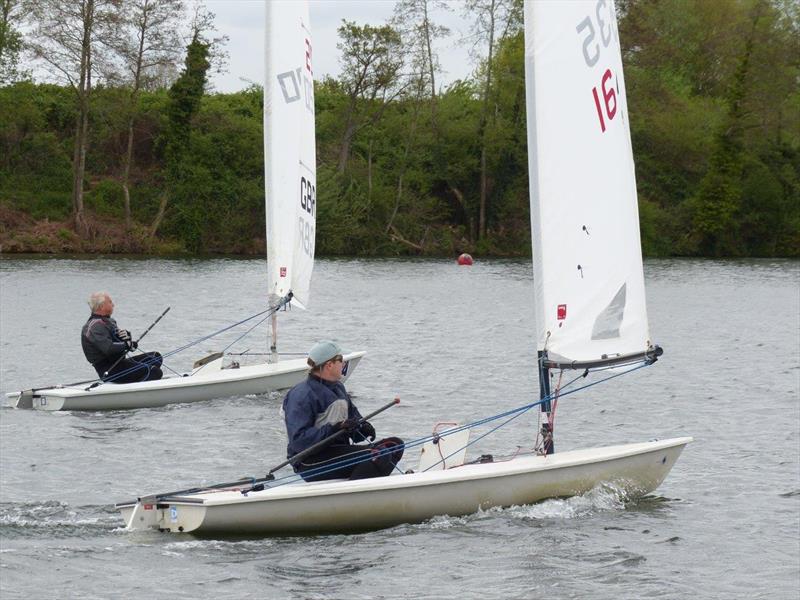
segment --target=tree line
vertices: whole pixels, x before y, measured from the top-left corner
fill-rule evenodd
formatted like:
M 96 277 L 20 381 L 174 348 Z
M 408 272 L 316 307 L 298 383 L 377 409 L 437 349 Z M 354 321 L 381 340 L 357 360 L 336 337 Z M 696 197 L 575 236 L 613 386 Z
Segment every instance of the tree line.
M 224 63 L 224 39 L 214 37 L 213 15 L 199 7 L 183 32 L 187 8 L 181 0 L 0 0 L 0 240 L 5 250 L 27 250 L 54 242 L 34 226 L 23 227 L 20 213 L 39 224 L 46 222 L 63 248 L 108 247 L 111 251 L 260 253 L 264 251 L 262 88 L 255 84 L 240 92 L 224 94 L 208 91 L 208 71 Z M 466 251 L 482 255 L 521 256 L 530 254 L 522 14 L 522 0 L 467 0 L 460 5 L 432 0 L 400 0 L 390 22 L 370 26 L 343 21 L 339 29 L 340 73 L 315 82 L 317 125 L 318 255 L 445 255 Z M 800 6 L 792 0 L 617 0 L 617 8 L 636 168 L 643 250 L 649 256 L 800 256 Z M 443 86 L 437 49 L 455 40 L 432 16 L 460 6 L 473 22 L 466 41 L 473 49 L 475 69 L 471 77 Z M 32 60 L 51 71 L 51 83 L 36 83 L 24 67 Z M 110 246 L 97 245 L 105 236 L 114 238 Z

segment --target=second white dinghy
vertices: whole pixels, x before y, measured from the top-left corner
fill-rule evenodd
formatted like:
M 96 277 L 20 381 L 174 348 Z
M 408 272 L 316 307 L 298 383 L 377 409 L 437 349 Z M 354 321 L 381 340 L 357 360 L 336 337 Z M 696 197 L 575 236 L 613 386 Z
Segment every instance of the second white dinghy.
M 266 477 L 147 496 L 117 504 L 128 529 L 218 535 L 310 534 L 360 531 L 422 521 L 437 515 L 464 515 L 482 509 L 532 503 L 547 498 L 575 496 L 603 484 L 611 484 L 629 499 L 652 492 L 660 485 L 691 438 L 687 437 L 555 453 L 554 420 L 557 400 L 584 388 L 574 387 L 593 371 L 608 379 L 655 363 L 663 351 L 651 342 L 647 318 L 639 234 L 637 200 L 622 67 L 613 1 L 588 0 L 567 2 L 525 2 L 525 48 L 529 162 L 535 296 L 540 389 L 539 400 L 480 421 L 405 444 L 407 449 L 424 443 L 421 466 L 414 472 L 367 480 L 302 483 L 296 474 L 277 478 L 272 474 L 287 463 L 276 466 Z M 495 420 L 507 422 L 534 408 L 540 408 L 541 430 L 535 450 L 505 458 L 486 456 L 465 463 L 467 441 L 458 437 L 466 430 Z M 576 375 L 562 385 L 562 376 L 570 371 Z M 290 459 L 297 463 L 305 452 Z
M 154 381 L 121 384 L 86 381 L 78 384 L 35 388 L 7 394 L 11 406 L 49 411 L 66 410 L 115 410 L 153 407 L 286 389 L 300 382 L 306 375 L 308 368 L 305 358 L 280 359 L 277 349 L 277 312 L 285 305 L 304 307 L 308 305 L 314 260 L 316 225 L 316 166 L 313 74 L 311 65 L 312 51 L 307 4 L 302 2 L 268 3 L 269 15 L 266 37 L 266 68 L 264 92 L 264 134 L 268 311 L 258 314 L 271 313 L 271 341 L 269 362 L 223 368 L 222 357 L 213 355 L 196 362 L 190 373 Z M 359 350 L 345 355 L 344 373 L 350 376 L 365 353 Z
M 12 405 L 21 408 L 29 408 L 46 411 L 85 411 L 118 410 L 159 407 L 175 403 L 195 402 L 218 398 L 260 394 L 270 391 L 288 389 L 307 377 L 308 367 L 305 357 L 273 363 L 265 363 L 222 369 L 223 357 L 220 356 L 195 368 L 192 373 L 184 377 L 171 377 L 158 380 L 126 384 L 104 383 L 87 389 L 86 385 L 27 390 L 8 395 Z M 345 366 L 342 372 L 349 376 L 366 352 L 361 351 L 344 354 Z

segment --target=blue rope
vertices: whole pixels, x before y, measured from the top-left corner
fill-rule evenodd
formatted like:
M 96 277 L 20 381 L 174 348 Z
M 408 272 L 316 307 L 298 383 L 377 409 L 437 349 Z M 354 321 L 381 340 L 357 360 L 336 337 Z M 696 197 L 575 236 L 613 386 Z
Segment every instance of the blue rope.
M 223 328 L 213 333 L 200 338 L 163 355 L 164 358 L 171 356 L 180 352 L 227 331 L 266 313 L 269 313 L 268 316 L 277 311 L 278 307 L 260 312 L 229 326 Z
M 248 335 L 257 327 L 269 318 L 275 313 L 271 312 L 252 326 L 240 336 L 223 349 L 222 353 L 227 353 L 228 349 L 237 343 L 242 339 Z
M 471 429 L 502 418 L 511 417 L 436 463 L 429 468 L 441 463 L 450 457 L 503 427 L 531 409 L 554 399 L 552 392 L 548 397 L 539 400 L 498 414 L 447 430 L 441 434 L 436 434 L 416 439 L 399 446 L 394 446 L 381 450 L 377 453 L 361 457 L 347 458 L 313 469 L 303 471 L 304 476 L 311 477 L 328 473 L 346 467 L 355 465 L 386 454 L 419 446 L 438 437 L 444 437 L 466 429 Z M 646 362 L 625 371 L 614 374 L 602 379 L 566 392 L 561 391 L 557 397 L 570 395 L 629 373 L 650 365 L 651 363 Z M 293 473 L 280 478 L 276 478 L 269 487 L 276 487 L 297 481 L 302 479 L 301 474 Z M 571 385 L 585 376 L 580 375 L 560 389 Z

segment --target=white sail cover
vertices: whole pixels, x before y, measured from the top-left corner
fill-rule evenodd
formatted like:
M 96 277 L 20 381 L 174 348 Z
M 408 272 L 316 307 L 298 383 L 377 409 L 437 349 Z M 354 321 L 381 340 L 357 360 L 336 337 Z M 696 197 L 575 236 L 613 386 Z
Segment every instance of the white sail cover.
M 269 297 L 271 305 L 291 291 L 296 303 L 307 306 L 314 259 L 316 220 L 316 165 L 312 45 L 307 2 L 298 0 L 276 1 L 266 2 L 266 69 L 264 91 L 264 133 L 266 208 L 266 225 Z
M 650 346 L 640 241 L 636 187 L 620 48 L 613 0 L 525 1 L 525 60 L 532 237 L 538 350 L 546 350 L 550 361 L 600 361 L 616 356 L 645 352 Z

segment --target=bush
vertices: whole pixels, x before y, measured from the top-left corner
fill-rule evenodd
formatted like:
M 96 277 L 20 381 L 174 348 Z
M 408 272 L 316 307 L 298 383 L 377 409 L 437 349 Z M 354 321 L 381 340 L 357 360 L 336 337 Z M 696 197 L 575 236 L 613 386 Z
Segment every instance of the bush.
M 84 204 L 86 208 L 92 210 L 98 214 L 120 218 L 124 216 L 123 203 L 123 192 L 121 184 L 115 180 L 105 179 L 98 183 L 90 190 L 84 194 Z

